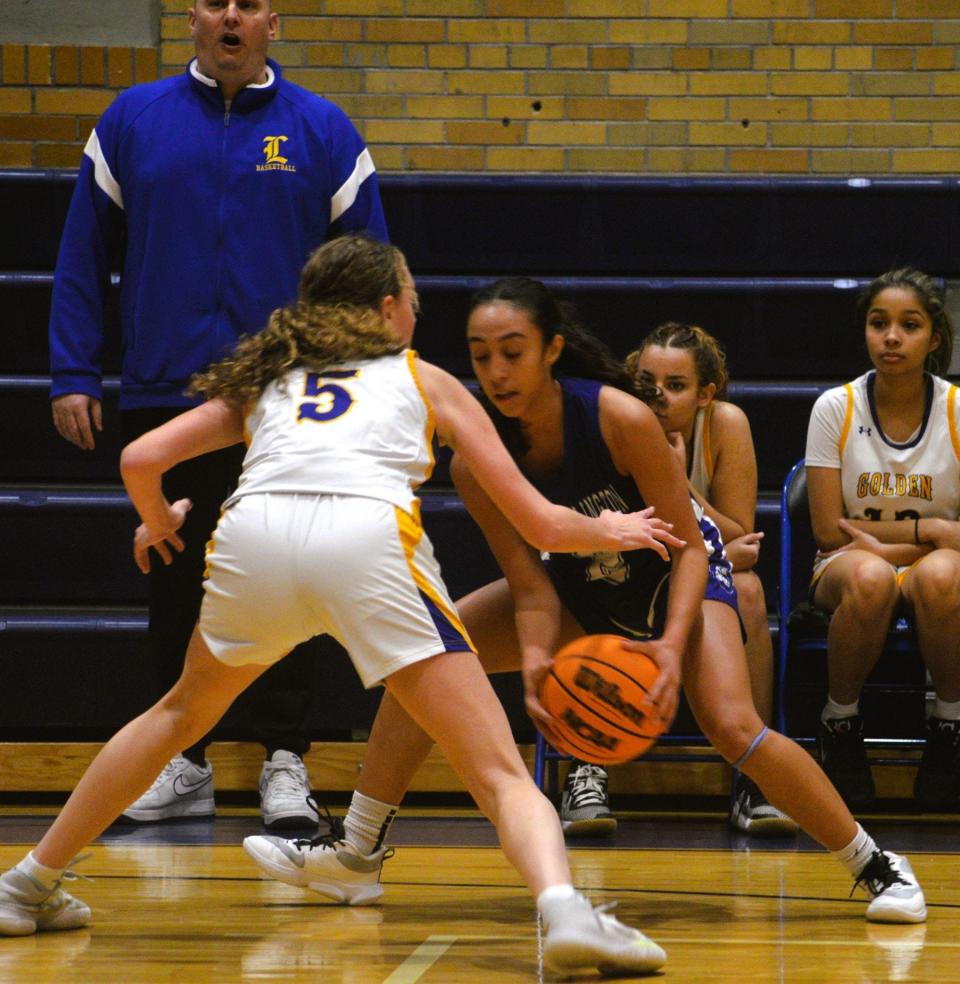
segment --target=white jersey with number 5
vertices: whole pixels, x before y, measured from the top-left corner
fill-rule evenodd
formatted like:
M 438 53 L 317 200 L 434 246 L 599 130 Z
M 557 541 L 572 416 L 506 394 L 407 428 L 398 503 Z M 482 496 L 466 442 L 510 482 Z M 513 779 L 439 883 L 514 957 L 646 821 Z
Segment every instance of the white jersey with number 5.
M 325 368 L 318 372 L 298 368 L 267 386 L 245 423 L 248 447 L 239 484 L 229 502 L 254 493 L 306 493 L 356 495 L 388 501 L 408 513 L 416 512 L 416 488 L 430 476 L 433 466 L 432 439 L 435 427 L 433 413 L 416 376 L 416 353 L 408 349 L 400 354 Z
M 885 435 L 878 421 L 873 392 L 875 372 L 871 371 L 848 384 L 825 391 L 816 401 L 808 427 L 806 466 L 840 469 L 845 515 L 853 519 L 887 520 L 934 517 L 955 520 L 960 516 L 960 430 L 957 418 L 957 388 L 940 377 L 928 375 L 924 414 L 918 430 L 904 443 L 895 442 Z

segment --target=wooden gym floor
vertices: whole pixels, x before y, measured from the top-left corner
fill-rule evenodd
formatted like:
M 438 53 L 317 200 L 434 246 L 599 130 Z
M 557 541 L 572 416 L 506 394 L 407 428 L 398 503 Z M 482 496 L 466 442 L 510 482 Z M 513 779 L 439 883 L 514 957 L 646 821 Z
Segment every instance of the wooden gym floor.
M 401 816 L 390 839 L 398 852 L 384 867 L 385 896 L 379 907 L 345 908 L 326 903 L 318 896 L 261 878 L 239 846 L 244 835 L 261 831 L 253 809 L 222 810 L 217 820 L 110 829 L 77 870 L 88 878 L 67 886 L 91 905 L 95 916 L 89 929 L 0 941 L 0 982 L 84 982 L 185 982 L 321 982 L 325 984 L 504 984 L 545 979 L 537 957 L 537 928 L 531 901 L 497 848 L 490 825 L 467 810 L 438 816 Z M 881 926 L 865 922 L 863 897 L 849 898 L 850 882 L 843 870 L 809 840 L 750 841 L 729 831 L 720 815 L 687 818 L 627 815 L 612 841 L 570 844 L 575 883 L 597 901 L 618 901 L 617 916 L 642 928 L 668 950 L 668 966 L 658 979 L 675 982 L 852 982 L 874 984 L 884 981 L 945 982 L 960 980 L 960 873 L 955 819 L 873 819 L 866 824 L 884 846 L 908 853 L 924 886 L 930 911 L 926 926 Z M 16 862 L 50 821 L 35 808 L 0 809 L 0 868 Z

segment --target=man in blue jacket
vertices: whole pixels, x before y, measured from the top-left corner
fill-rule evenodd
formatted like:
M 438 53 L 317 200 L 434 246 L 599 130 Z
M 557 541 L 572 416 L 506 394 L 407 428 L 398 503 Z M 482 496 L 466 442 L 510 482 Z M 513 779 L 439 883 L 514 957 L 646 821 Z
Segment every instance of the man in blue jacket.
M 101 424 L 104 310 L 113 262 L 121 261 L 122 373 L 120 403 L 122 440 L 126 443 L 197 402 L 184 394 L 191 376 L 230 349 L 241 334 L 258 331 L 272 310 L 295 298 L 299 271 L 312 249 L 343 231 L 363 230 L 382 240 L 387 235 L 372 159 L 351 122 L 335 105 L 285 80 L 266 52 L 279 24 L 268 0 L 201 0 L 187 13 L 197 56 L 182 75 L 124 91 L 100 119 L 87 144 L 61 242 L 54 283 L 50 327 L 53 420 L 61 436 L 81 448 L 92 449 Z M 150 576 L 150 641 L 162 693 L 176 680 L 201 601 L 204 547 L 239 473 L 244 448 L 238 446 L 182 464 L 163 481 L 170 501 L 188 497 L 194 505 L 183 530 L 184 551 L 153 566 Z M 268 827 L 299 826 L 316 820 L 305 802 L 310 787 L 302 758 L 309 746 L 306 728 L 312 667 L 294 654 L 261 678 L 254 710 L 257 735 L 268 751 L 259 782 L 264 820 Z M 125 816 L 140 821 L 214 814 L 212 770 L 205 758 L 206 739 L 173 760 Z

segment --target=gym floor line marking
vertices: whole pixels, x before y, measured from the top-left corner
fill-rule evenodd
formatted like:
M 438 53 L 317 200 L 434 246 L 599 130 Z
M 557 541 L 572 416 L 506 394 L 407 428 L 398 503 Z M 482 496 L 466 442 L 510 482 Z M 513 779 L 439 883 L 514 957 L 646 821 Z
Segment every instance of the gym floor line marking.
M 662 888 L 642 888 L 607 886 L 599 890 L 605 894 L 623 897 L 638 896 L 674 896 L 682 898 L 710 898 L 765 901 L 800 902 L 821 902 L 825 904 L 861 905 L 868 901 L 865 897 L 843 897 L 795 895 L 771 892 L 715 891 Z M 198 882 L 245 882 L 270 884 L 269 880 L 256 876 L 181 875 L 132 873 L 126 874 L 90 872 L 87 876 L 92 880 Z M 526 897 L 527 891 L 524 886 L 493 883 L 459 882 L 383 881 L 384 888 L 407 887 L 421 890 L 434 889 L 460 889 L 499 891 L 512 891 Z M 927 900 L 927 909 L 960 909 L 960 902 L 933 901 Z M 313 896 L 305 897 L 305 904 L 315 903 Z M 292 904 L 281 900 L 269 903 L 273 905 Z
M 456 942 L 492 941 L 529 943 L 531 936 L 523 935 L 458 934 L 460 935 L 431 935 L 397 968 L 384 980 L 382 984 L 415 984 L 430 967 Z
M 398 967 L 384 980 L 382 984 L 415 984 L 446 952 L 459 937 L 452 935 L 431 935 Z
M 831 946 L 848 948 L 855 947 L 872 949 L 913 948 L 920 950 L 960 948 L 960 942 L 940 941 L 930 941 L 905 936 L 900 940 L 891 932 L 890 938 L 882 941 L 871 940 L 829 939 L 751 938 L 736 938 L 724 937 L 723 945 L 764 946 L 772 946 L 780 947 L 801 946 L 827 947 Z M 656 931 L 656 940 L 659 944 L 679 946 L 684 945 L 707 945 L 716 946 L 718 939 L 707 937 L 670 937 Z M 907 926 L 922 924 L 899 924 L 901 929 Z

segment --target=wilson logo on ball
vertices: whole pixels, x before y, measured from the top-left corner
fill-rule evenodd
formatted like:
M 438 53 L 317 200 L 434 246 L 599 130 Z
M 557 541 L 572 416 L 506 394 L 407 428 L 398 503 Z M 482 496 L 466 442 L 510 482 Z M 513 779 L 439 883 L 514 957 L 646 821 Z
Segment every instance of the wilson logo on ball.
M 603 765 L 629 761 L 648 750 L 667 726 L 648 696 L 659 675 L 659 670 L 652 658 L 642 651 L 624 648 L 625 639 L 614 635 L 592 635 L 580 638 L 562 648 L 555 656 L 549 673 L 545 676 L 540 689 L 540 702 L 553 718 L 549 739 L 559 750 L 585 761 Z
M 569 707 L 564 710 L 562 720 L 578 736 L 600 748 L 605 748 L 612 752 L 619 746 L 619 739 L 613 736 L 605 734 L 581 719 L 573 709 Z
M 623 698 L 619 685 L 606 679 L 602 675 L 586 665 L 582 665 L 578 668 L 573 684 L 580 689 L 595 696 L 599 701 L 618 712 L 638 725 L 644 724 L 648 716 L 647 712 L 630 703 Z

